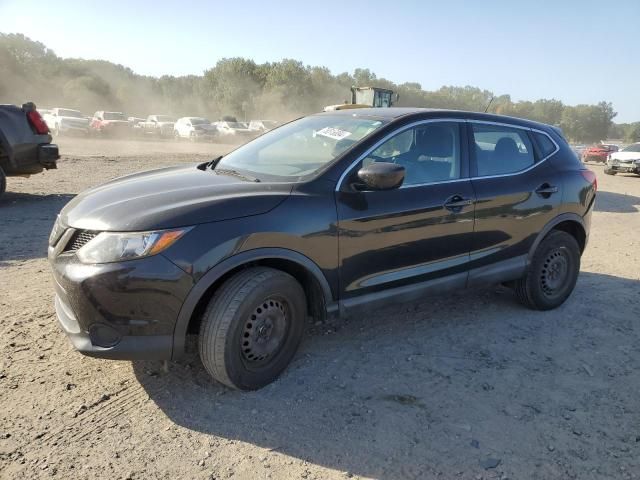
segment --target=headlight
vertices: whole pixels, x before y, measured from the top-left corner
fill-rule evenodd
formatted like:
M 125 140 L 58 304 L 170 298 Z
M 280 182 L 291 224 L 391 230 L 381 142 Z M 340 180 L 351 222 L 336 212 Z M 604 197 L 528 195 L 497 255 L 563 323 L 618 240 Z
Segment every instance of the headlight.
M 54 246 L 63 234 L 65 229 L 60 223 L 59 214 L 56 218 L 49 237 L 49 245 Z
M 192 228 L 179 229 L 145 232 L 128 232 L 124 233 L 102 232 L 77 251 L 77 256 L 81 262 L 91 264 L 107 263 L 141 258 L 157 254 L 169 247 Z

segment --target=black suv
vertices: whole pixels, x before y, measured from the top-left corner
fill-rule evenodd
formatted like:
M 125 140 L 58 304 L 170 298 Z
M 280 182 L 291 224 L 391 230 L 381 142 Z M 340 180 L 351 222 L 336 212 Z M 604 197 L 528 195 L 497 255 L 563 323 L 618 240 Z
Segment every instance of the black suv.
M 47 125 L 33 103 L 29 102 L 20 107 L 13 105 L 0 105 L 0 195 L 4 194 L 6 187 L 6 178 L 12 176 L 28 176 L 41 172 L 45 169 L 55 169 L 59 155 L 58 146 L 50 143 L 52 139 Z
M 215 379 L 233 388 L 256 389 L 274 380 L 292 359 L 300 342 L 307 318 L 367 311 L 392 302 L 418 300 L 429 294 L 494 283 L 511 284 L 519 300 L 530 308 L 545 310 L 560 306 L 574 289 L 587 239 L 596 192 L 596 175 L 582 166 L 557 128 L 520 119 L 458 111 L 389 108 L 334 111 L 310 116 L 286 124 L 211 162 L 156 170 L 127 176 L 80 194 L 61 211 L 50 237 L 49 257 L 54 271 L 58 320 L 76 348 L 87 355 L 117 359 L 172 359 L 182 355 L 188 333 L 198 334 L 201 361 Z

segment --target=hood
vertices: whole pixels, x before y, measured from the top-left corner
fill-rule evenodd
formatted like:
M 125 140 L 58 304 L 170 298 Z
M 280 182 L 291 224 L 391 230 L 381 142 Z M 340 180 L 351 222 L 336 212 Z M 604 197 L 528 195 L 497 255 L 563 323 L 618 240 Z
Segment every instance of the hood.
M 290 194 L 292 184 L 253 182 L 230 176 L 218 174 L 210 170 L 201 170 L 195 165 L 164 168 L 123 177 L 84 192 L 74 198 L 65 206 L 60 215 L 60 220 L 64 225 L 81 229 L 100 231 L 140 231 L 170 228 L 226 220 L 265 213 L 274 208 Z
M 624 160 L 631 160 L 640 159 L 640 152 L 615 152 L 611 154 L 611 159 Z

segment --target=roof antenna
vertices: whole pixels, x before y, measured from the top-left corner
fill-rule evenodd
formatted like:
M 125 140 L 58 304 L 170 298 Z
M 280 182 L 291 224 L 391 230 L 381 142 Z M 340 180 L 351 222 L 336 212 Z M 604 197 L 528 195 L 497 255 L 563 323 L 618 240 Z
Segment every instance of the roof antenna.
M 492 96 L 486 107 L 484 111 L 484 113 L 488 113 L 487 112 L 495 97 L 493 96 Z

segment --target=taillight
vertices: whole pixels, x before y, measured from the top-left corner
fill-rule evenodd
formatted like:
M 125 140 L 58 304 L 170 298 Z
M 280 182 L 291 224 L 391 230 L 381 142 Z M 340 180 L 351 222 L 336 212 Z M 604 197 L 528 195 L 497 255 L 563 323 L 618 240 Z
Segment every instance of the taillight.
M 49 129 L 47 125 L 40 114 L 37 110 L 31 110 L 26 113 L 29 122 L 35 130 L 37 134 L 41 134 L 41 135 L 49 133 Z
M 597 191 L 597 179 L 596 175 L 593 171 L 586 169 L 585 170 L 581 170 L 582 175 L 585 179 L 586 180 L 593 185 L 595 191 Z

